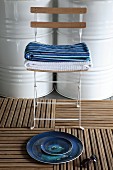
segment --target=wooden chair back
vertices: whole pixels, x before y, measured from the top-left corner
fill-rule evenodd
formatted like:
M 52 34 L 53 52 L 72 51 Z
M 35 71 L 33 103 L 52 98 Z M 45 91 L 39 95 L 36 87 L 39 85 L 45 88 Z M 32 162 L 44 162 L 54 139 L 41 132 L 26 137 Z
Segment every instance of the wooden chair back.
M 37 14 L 38 13 L 56 14 L 83 14 L 87 13 L 87 8 L 81 7 L 83 8 L 58 8 L 42 7 L 31 7 L 31 13 Z M 31 27 L 34 28 L 86 28 L 86 22 L 44 22 L 32 21 L 31 23 Z

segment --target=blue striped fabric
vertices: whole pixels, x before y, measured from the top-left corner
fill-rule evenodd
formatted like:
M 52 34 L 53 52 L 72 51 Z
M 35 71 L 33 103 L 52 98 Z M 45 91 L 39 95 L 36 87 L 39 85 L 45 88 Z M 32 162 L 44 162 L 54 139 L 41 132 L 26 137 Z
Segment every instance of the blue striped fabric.
M 25 53 L 25 59 L 32 61 L 50 62 L 83 62 L 90 61 L 90 55 L 89 50 L 86 44 L 84 43 L 80 43 L 72 45 L 50 45 L 42 44 L 35 42 L 31 42 L 26 46 Z

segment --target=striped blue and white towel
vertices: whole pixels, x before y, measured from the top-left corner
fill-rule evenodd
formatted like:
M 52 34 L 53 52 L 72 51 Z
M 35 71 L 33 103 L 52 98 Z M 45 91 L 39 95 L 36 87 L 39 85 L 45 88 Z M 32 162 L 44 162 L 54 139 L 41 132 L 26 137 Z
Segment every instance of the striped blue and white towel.
M 67 71 L 84 70 L 88 70 L 91 66 L 92 65 L 90 53 L 88 48 L 86 44 L 84 43 L 80 43 L 72 45 L 50 45 L 42 44 L 35 42 L 31 42 L 26 46 L 25 53 L 25 59 L 26 59 L 24 64 L 27 69 L 33 70 L 58 71 Z

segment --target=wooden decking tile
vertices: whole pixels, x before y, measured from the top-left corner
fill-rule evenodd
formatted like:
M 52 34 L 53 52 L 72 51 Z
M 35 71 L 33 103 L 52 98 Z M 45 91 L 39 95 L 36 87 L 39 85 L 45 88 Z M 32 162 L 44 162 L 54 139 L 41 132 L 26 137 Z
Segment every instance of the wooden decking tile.
M 24 170 L 22 169 L 29 170 L 34 170 L 37 168 L 41 170 L 71 170 L 81 170 L 80 166 L 80 162 L 84 159 L 91 156 L 92 154 L 96 155 L 98 159 L 98 163 L 93 164 L 93 163 L 89 164 L 86 168 L 82 168 L 82 169 L 86 170 L 103 170 L 101 169 L 108 170 L 112 170 L 113 166 L 113 146 L 111 149 L 111 142 L 113 142 L 113 138 L 112 134 L 113 130 L 109 129 L 86 129 L 83 131 L 79 129 L 72 128 L 64 129 L 66 128 L 54 129 L 47 128 L 45 131 L 45 128 L 35 128 L 34 130 L 30 130 L 26 128 L 0 128 L 0 169 L 3 170 Z M 84 146 L 84 148 L 83 152 L 80 157 L 70 162 L 58 165 L 43 164 L 34 160 L 27 154 L 26 149 L 26 144 L 31 137 L 46 131 L 50 131 L 51 130 L 55 130 L 69 133 L 78 137 L 82 142 Z
M 102 100 L 104 101 L 82 101 L 82 109 L 81 107 L 82 113 L 82 126 L 86 128 L 113 128 L 113 101 L 106 101 Z M 61 118 L 59 117 L 66 118 L 77 118 L 79 114 L 79 108 L 76 108 L 76 101 L 69 100 L 67 101 L 73 103 L 73 105 L 56 105 L 56 110 L 55 114 L 56 118 Z M 78 122 L 76 121 L 56 121 L 55 124 L 56 127 L 62 126 L 63 127 L 76 127 L 78 126 Z M 66 100 L 58 100 L 61 102 L 66 102 Z
M 0 99 L 0 127 L 13 127 L 11 128 L 18 127 L 31 127 L 33 124 L 33 118 L 34 106 L 33 99 L 11 99 L 5 98 L 7 99 Z M 39 118 L 49 118 L 47 119 L 55 118 L 55 104 L 51 104 L 56 100 L 50 100 L 52 99 L 47 100 L 46 99 L 42 100 L 38 100 L 36 101 L 42 102 L 41 104 L 40 102 L 36 108 L 36 117 Z M 43 128 L 50 128 L 54 126 L 55 128 L 55 121 L 47 120 L 37 120 L 36 123 L 36 127 Z M 43 104 L 43 102 L 44 102 L 46 103 Z M 50 104 L 47 103 L 49 102 Z
M 31 131 L 28 129 L 24 129 L 14 128 L 16 129 L 10 128 L 3 128 L 1 129 L 0 130 L 0 168 L 1 170 L 5 168 L 6 169 L 12 169 L 16 170 L 20 168 L 20 170 L 26 168 L 24 169 L 29 169 L 34 170 L 35 168 L 42 169 L 46 169 L 50 170 L 53 169 L 53 165 L 49 165 L 43 164 L 34 160 L 27 154 L 26 147 L 27 141 L 33 136 L 51 129 L 42 129 Z
M 33 110 L 34 106 L 33 99 L 10 99 L 6 98 L 4 99 L 0 99 L 0 127 L 22 127 L 26 128 L 27 127 L 31 127 L 33 124 Z M 85 128 L 108 128 L 113 129 L 113 101 L 82 101 L 82 126 Z M 76 101 L 74 100 L 62 100 L 48 99 L 41 100 L 40 98 L 38 105 L 36 109 L 36 117 L 39 118 L 51 119 L 52 118 L 78 118 L 79 114 L 79 108 L 76 107 Z M 40 128 L 63 127 L 67 128 L 74 127 L 78 127 L 78 121 L 54 120 L 37 120 L 36 123 L 36 127 Z M 58 102 L 63 102 L 64 104 L 54 104 Z M 71 103 L 73 104 L 65 104 L 67 102 Z
M 63 130 L 63 131 L 70 132 L 70 130 L 72 134 L 77 136 L 82 141 L 84 146 L 84 150 L 81 156 L 73 161 L 62 165 L 56 165 L 54 166 L 54 170 L 60 170 L 58 169 L 65 170 L 81 170 L 80 166 L 80 162 L 84 159 L 91 156 L 93 154 L 97 155 L 98 163 L 93 163 L 89 164 L 86 168 L 82 168 L 82 169 L 86 170 L 112 170 L 113 168 L 113 152 L 109 152 L 108 154 L 104 154 L 109 151 L 108 150 L 110 151 L 110 146 L 108 140 L 108 139 L 103 141 L 103 139 L 100 132 L 101 132 L 101 130 L 99 129 L 93 130 L 95 129 L 86 129 L 83 131 L 79 130 L 72 128 L 74 129 L 69 129 Z M 107 134 L 106 132 L 110 131 L 112 130 L 107 130 L 103 129 L 102 128 L 102 132 Z M 107 147 L 105 147 L 104 143 L 107 142 Z M 113 139 L 113 135 L 111 138 Z M 109 159 L 109 161 L 106 160 Z M 62 132 L 62 128 L 61 130 Z

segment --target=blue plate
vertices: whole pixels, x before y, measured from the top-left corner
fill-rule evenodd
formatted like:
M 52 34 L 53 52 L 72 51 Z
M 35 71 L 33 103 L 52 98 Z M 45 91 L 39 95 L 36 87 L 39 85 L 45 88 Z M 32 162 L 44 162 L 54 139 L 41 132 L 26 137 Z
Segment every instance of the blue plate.
M 68 162 L 80 156 L 83 150 L 83 145 L 81 141 L 76 137 L 70 134 L 64 132 L 50 131 L 48 132 L 42 133 L 31 138 L 28 142 L 26 148 L 29 155 L 34 159 L 41 162 L 45 163 L 54 164 L 58 164 Z M 46 153 L 41 149 L 41 145 L 46 141 L 48 141 L 51 137 L 54 138 L 63 138 L 70 142 L 72 144 L 72 148 L 71 151 L 66 153 L 66 154 L 55 155 L 51 155 Z
M 72 147 L 72 145 L 70 141 L 64 138 L 60 137 L 48 137 L 50 138 L 46 138 L 48 139 L 44 141 L 42 145 L 41 143 L 41 149 L 46 153 L 52 155 L 56 155 L 65 154 L 71 151 Z

